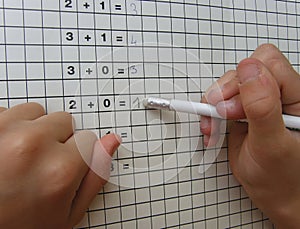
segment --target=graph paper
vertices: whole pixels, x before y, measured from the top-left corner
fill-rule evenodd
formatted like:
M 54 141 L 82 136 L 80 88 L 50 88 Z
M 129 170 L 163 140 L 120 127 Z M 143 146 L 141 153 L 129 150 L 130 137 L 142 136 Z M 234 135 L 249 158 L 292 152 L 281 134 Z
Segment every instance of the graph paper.
M 76 121 L 76 128 L 93 130 L 99 137 L 111 132 L 119 133 L 124 142 L 114 156 L 111 168 L 111 179 L 96 197 L 82 221 L 76 228 L 131 228 L 273 228 L 272 224 L 252 203 L 233 176 L 228 166 L 226 138 L 224 144 L 212 149 L 205 149 L 199 126 L 199 116 L 162 111 L 145 110 L 141 103 L 142 99 L 149 96 L 184 99 L 199 101 L 206 89 L 228 70 L 235 68 L 238 62 L 247 57 L 262 43 L 273 43 L 283 51 L 295 68 L 299 71 L 299 46 L 300 4 L 296 1 L 254 0 L 241 1 L 227 0 L 160 0 L 156 1 L 118 0 L 0 0 L 0 106 L 10 107 L 25 102 L 33 101 L 42 104 L 48 113 L 63 110 L 72 113 Z

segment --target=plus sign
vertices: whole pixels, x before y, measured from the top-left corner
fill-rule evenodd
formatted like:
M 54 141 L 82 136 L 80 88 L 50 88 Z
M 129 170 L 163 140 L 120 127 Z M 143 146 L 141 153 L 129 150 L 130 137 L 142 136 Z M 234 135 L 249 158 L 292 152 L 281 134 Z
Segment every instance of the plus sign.
M 95 104 L 93 102 L 89 102 L 88 107 L 90 107 L 92 109 L 93 108 Z
M 87 9 L 91 6 L 86 2 L 85 3 L 83 6 Z
M 91 38 L 89 35 L 87 35 L 83 38 L 87 39 L 85 40 L 89 42 Z
M 93 72 L 89 67 L 86 71 L 86 73 L 90 74 L 89 75 Z

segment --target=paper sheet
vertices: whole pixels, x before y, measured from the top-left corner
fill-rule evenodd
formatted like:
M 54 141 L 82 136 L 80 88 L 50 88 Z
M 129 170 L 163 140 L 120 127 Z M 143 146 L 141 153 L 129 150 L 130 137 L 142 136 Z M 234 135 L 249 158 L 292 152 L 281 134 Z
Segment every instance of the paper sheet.
M 29 101 L 39 102 L 50 112 L 65 110 L 72 113 L 76 120 L 77 129 L 90 129 L 100 136 L 113 131 L 121 135 L 123 144 L 115 155 L 111 168 L 112 175 L 109 182 L 96 198 L 78 228 L 252 228 L 273 228 L 266 218 L 251 202 L 243 190 L 233 177 L 228 165 L 226 144 L 209 150 L 204 150 L 202 135 L 199 129 L 199 118 L 193 115 L 147 110 L 140 103 L 146 96 L 155 96 L 199 101 L 208 86 L 229 69 L 234 69 L 237 63 L 251 54 L 258 45 L 268 42 L 277 45 L 287 56 L 295 68 L 299 71 L 299 27 L 300 4 L 295 1 L 255 0 L 240 1 L 226 0 L 221 1 L 213 0 L 140 1 L 132 0 L 67 0 L 63 1 L 43 0 L 0 0 L 0 106 L 10 106 Z

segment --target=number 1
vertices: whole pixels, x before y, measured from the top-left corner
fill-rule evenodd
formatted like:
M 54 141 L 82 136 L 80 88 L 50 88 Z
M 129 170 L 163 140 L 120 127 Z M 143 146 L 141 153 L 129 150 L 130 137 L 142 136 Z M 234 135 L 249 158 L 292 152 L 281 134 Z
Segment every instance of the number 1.
M 105 11 L 105 4 L 103 0 L 100 4 L 103 11 L 104 9 Z

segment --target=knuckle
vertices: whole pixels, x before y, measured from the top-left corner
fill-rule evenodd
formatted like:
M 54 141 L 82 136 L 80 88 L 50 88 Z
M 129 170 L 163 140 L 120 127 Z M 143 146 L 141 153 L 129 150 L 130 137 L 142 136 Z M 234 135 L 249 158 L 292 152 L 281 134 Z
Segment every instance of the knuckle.
M 224 75 L 228 76 L 229 77 L 235 77 L 237 73 L 236 74 L 236 70 L 231 70 L 233 69 L 226 71 Z
M 61 116 L 66 119 L 71 119 L 69 120 L 73 119 L 73 116 L 69 113 L 64 111 L 60 111 L 55 113 Z
M 288 70 L 292 70 L 292 66 L 291 65 L 284 62 L 279 57 L 275 57 L 274 55 L 274 57 L 267 60 L 267 65 L 272 73 L 277 75 L 278 78 L 282 77 L 282 78 L 286 76 L 285 74 L 286 74 L 290 73 L 288 71 L 284 71 L 284 74 L 278 74 L 282 72 L 283 72 L 283 69 Z
M 266 54 L 270 56 L 268 57 L 272 57 L 273 55 L 278 54 L 279 50 L 278 49 L 275 45 L 268 43 L 264 44 L 261 44 L 256 50 Z
M 48 138 L 48 133 L 44 129 L 32 124 L 30 121 L 23 121 L 22 124 L 19 122 L 14 123 L 14 128 L 13 126 L 11 131 L 9 135 L 10 139 L 14 139 L 8 147 L 12 153 L 16 155 L 16 156 L 20 156 L 23 155 L 23 157 L 34 154 L 39 153 L 43 148 Z M 22 126 L 20 125 L 24 126 L 22 128 L 18 128 L 18 126 Z
M 24 108 L 26 108 L 26 110 L 33 110 L 43 115 L 45 114 L 45 110 L 43 106 L 41 104 L 34 102 L 31 102 L 24 104 Z
M 262 53 L 262 61 L 266 66 L 269 69 L 273 72 L 277 72 L 285 66 L 287 66 L 288 61 L 282 61 L 285 60 L 285 59 L 283 55 L 280 51 L 275 45 L 271 44 L 263 44 L 259 46 L 255 52 Z
M 75 124 L 74 123 L 74 118 L 70 113 L 63 111 L 59 111 L 61 112 L 56 112 L 51 115 L 56 116 L 58 116 L 60 120 L 64 120 L 64 123 L 71 125 Z
M 13 152 L 18 155 L 21 155 L 30 153 L 35 152 L 38 150 L 39 146 L 40 145 L 35 143 L 38 142 L 39 142 L 39 135 L 33 132 L 21 131 L 16 134 L 15 135 L 14 140 L 10 147 Z

